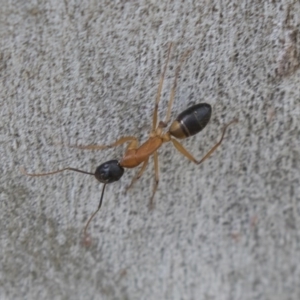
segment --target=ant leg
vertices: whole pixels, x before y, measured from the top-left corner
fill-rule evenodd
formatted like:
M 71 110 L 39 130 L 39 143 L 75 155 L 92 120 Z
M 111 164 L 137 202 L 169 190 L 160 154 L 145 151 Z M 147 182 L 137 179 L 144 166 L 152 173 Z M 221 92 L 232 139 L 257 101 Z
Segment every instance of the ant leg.
M 158 158 L 158 154 L 156 150 L 154 153 L 154 162 L 155 176 L 155 180 L 154 184 L 153 191 L 149 204 L 149 208 L 151 211 L 154 207 L 154 196 L 156 192 L 159 182 L 159 171 Z
M 127 192 L 133 185 L 139 178 L 140 180 L 140 178 L 144 172 L 148 164 L 149 159 L 145 160 L 141 168 L 138 173 L 132 180 L 129 186 L 127 187 L 125 192 Z
M 126 149 L 126 151 L 134 149 L 137 149 L 139 145 L 138 139 L 134 137 L 133 137 L 131 141 L 128 145 Z
M 171 138 L 171 141 L 175 147 L 179 152 L 185 156 L 190 160 L 196 164 L 200 164 L 210 157 L 215 150 L 220 146 L 223 140 L 226 130 L 231 124 L 236 123 L 239 121 L 236 119 L 226 124 L 223 130 L 221 138 L 218 143 L 215 144 L 208 152 L 200 161 L 197 161 L 181 144 L 175 139 Z
M 167 58 L 166 63 L 164 67 L 163 72 L 161 76 L 159 84 L 157 93 L 156 98 L 155 106 L 153 116 L 152 131 L 155 131 L 157 123 L 157 120 L 158 106 L 161 96 L 162 88 L 166 71 L 170 55 L 171 50 L 173 43 L 170 43 L 168 50 Z
M 177 86 L 177 82 L 179 75 L 182 63 L 183 63 L 192 50 L 187 50 L 182 56 L 178 65 L 176 69 L 175 77 L 169 100 L 168 105 L 166 117 L 164 121 L 165 122 L 162 122 L 163 127 L 166 127 L 168 122 L 170 121 L 171 113 L 171 109 L 173 105 L 174 100 Z
M 109 145 L 87 145 L 83 146 L 73 145 L 66 145 L 71 148 L 75 148 L 83 150 L 101 150 L 110 148 L 118 146 L 130 141 L 133 142 L 138 140 L 135 137 L 131 136 L 126 136 L 119 139 L 115 142 Z

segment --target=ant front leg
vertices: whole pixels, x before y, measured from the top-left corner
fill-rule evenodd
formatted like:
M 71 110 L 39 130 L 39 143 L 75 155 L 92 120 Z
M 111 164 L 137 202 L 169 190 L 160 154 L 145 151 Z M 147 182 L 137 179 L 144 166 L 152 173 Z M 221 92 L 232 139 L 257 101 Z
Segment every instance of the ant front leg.
M 140 178 L 144 172 L 148 164 L 149 159 L 147 159 L 143 164 L 137 175 L 133 178 L 130 184 L 126 189 L 125 192 L 127 192 L 133 185 L 139 178 L 140 180 Z
M 127 142 L 132 142 L 130 143 L 137 141 L 137 138 L 136 138 L 132 136 L 126 136 L 119 139 L 115 142 L 109 145 L 82 145 L 84 146 L 76 145 L 67 145 L 68 147 L 73 148 L 84 150 L 101 150 L 111 148 L 122 145 L 123 144 Z
M 152 210 L 153 210 L 154 206 L 154 198 L 159 182 L 159 169 L 158 154 L 156 150 L 154 153 L 154 162 L 155 176 L 155 180 L 154 184 L 153 191 L 149 204 L 149 209 Z

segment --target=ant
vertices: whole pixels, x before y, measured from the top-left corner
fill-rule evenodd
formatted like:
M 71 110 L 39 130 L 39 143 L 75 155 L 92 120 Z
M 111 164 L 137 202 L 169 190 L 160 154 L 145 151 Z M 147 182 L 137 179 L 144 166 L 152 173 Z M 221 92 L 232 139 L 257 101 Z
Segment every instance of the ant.
M 71 147 L 86 150 L 100 150 L 118 146 L 129 142 L 125 153 L 121 160 L 110 160 L 97 167 L 96 171 L 92 173 L 69 167 L 51 172 L 33 174 L 27 173 L 24 169 L 20 170 L 26 175 L 31 176 L 44 176 L 51 175 L 67 171 L 73 171 L 95 176 L 98 181 L 104 184 L 102 190 L 100 201 L 98 207 L 88 220 L 84 228 L 84 234 L 87 241 L 88 237 L 87 230 L 90 223 L 101 207 L 106 185 L 119 180 L 122 176 L 124 172 L 124 168 L 134 168 L 142 164 L 140 169 L 136 176 L 132 179 L 131 184 L 126 188 L 128 189 L 142 176 L 148 164 L 150 156 L 154 157 L 155 180 L 152 195 L 150 199 L 149 208 L 152 209 L 154 204 L 153 199 L 159 183 L 158 150 L 164 143 L 171 142 L 178 151 L 194 163 L 198 165 L 210 157 L 215 150 L 219 147 L 223 140 L 226 130 L 230 125 L 239 121 L 236 119 L 226 124 L 223 130 L 221 138 L 208 152 L 200 161 L 196 160 L 181 144 L 177 139 L 183 139 L 198 133 L 207 125 L 211 117 L 212 109 L 210 105 L 206 103 L 197 104 L 188 108 L 177 116 L 166 133 L 163 129 L 169 124 L 171 114 L 171 110 L 174 100 L 178 77 L 182 63 L 191 51 L 187 51 L 182 57 L 175 71 L 175 77 L 168 104 L 166 117 L 164 121 L 160 121 L 157 126 L 158 110 L 158 106 L 160 101 L 163 84 L 172 46 L 171 42 L 168 49 L 166 62 L 160 79 L 156 97 L 152 123 L 152 128 L 149 138 L 140 146 L 137 138 L 133 136 L 128 136 L 122 137 L 110 145 L 103 145 L 69 146 Z

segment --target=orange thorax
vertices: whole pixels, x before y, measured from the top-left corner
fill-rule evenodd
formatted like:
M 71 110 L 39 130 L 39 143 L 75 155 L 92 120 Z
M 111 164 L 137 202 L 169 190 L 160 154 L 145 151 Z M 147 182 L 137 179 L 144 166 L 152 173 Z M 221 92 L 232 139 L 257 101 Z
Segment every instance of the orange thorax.
M 124 156 L 120 162 L 120 166 L 127 168 L 133 168 L 137 166 L 141 163 L 145 161 L 151 155 L 162 145 L 163 141 L 164 140 L 160 137 L 156 136 L 157 137 L 152 137 L 150 138 L 143 144 L 138 148 L 136 149 L 131 149 L 127 150 Z

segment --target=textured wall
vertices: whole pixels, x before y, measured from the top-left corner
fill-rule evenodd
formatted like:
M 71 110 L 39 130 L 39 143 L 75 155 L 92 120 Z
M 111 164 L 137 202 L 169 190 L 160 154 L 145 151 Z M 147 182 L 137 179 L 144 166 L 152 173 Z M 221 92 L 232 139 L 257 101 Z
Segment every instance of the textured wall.
M 0 299 L 128 299 L 300 299 L 300 220 L 300 121 L 300 1 L 229 0 L 225 1 L 110 1 L 60 1 L 21 1 L 11 0 L 2 2 L 0 13 L 0 159 L 0 203 L 1 207 L 0 230 Z M 168 143 L 160 149 L 160 183 L 156 196 L 156 209 L 150 213 L 147 208 L 153 185 L 153 162 L 135 186 L 125 195 L 124 190 L 137 170 L 128 170 L 121 181 L 107 187 L 102 211 L 91 224 L 92 244 L 88 249 L 81 245 L 82 229 L 88 217 L 98 205 L 101 187 L 93 177 L 71 172 L 47 177 L 31 178 L 20 174 L 19 167 L 24 166 L 29 172 L 44 172 L 67 166 L 92 171 L 105 160 L 122 157 L 123 147 L 95 152 L 65 147 L 60 144 L 109 144 L 122 135 L 134 135 L 145 141 L 150 130 L 156 90 L 170 40 L 174 43 L 160 107 L 160 118 L 164 116 L 176 65 L 185 50 L 194 49 L 181 70 L 173 111 L 173 117 L 192 103 L 207 102 L 213 106 L 213 115 L 210 123 L 202 133 L 183 142 L 198 159 L 216 142 L 225 123 L 238 116 L 240 123 L 230 128 L 220 149 L 201 166 L 196 166 L 183 157 Z

